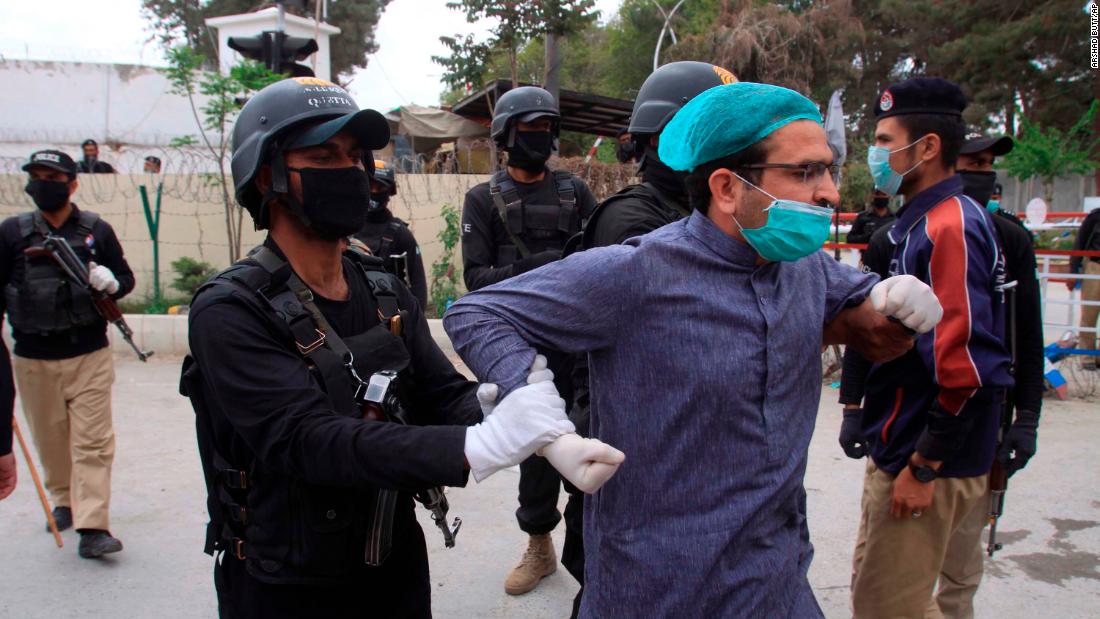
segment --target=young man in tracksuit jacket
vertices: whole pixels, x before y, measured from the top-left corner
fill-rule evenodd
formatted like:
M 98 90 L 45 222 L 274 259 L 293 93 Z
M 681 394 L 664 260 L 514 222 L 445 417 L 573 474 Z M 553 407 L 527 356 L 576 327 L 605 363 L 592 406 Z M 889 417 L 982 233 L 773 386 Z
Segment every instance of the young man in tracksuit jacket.
M 1009 354 L 1005 345 L 1004 265 L 990 213 L 963 193 L 962 180 L 953 173 L 965 132 L 961 114 L 967 103 L 958 85 L 938 78 L 915 78 L 888 87 L 876 104 L 877 128 L 868 161 L 877 188 L 889 194 L 905 193 L 907 199 L 888 235 L 893 247 L 889 275 L 912 274 L 930 285 L 944 308 L 943 320 L 934 331 L 918 336 L 913 350 L 895 361 L 873 366 L 868 377 L 861 430 L 871 449 L 865 478 L 860 529 L 854 555 L 852 594 L 855 617 L 922 616 L 930 604 L 946 551 L 960 522 L 983 503 L 997 444 L 998 425 L 1006 389 L 1012 385 Z

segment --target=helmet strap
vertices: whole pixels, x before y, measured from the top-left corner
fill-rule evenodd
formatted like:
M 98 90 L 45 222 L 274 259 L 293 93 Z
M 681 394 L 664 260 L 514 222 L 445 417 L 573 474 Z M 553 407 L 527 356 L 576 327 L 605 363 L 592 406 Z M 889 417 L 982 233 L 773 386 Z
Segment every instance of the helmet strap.
M 310 226 L 310 220 L 305 214 L 304 207 L 293 195 L 289 190 L 288 171 L 284 155 L 284 148 L 280 145 L 276 144 L 273 150 L 270 165 L 272 175 L 270 187 L 264 193 L 258 220 L 258 226 L 261 222 L 265 228 L 269 226 L 269 205 L 277 200 L 282 204 L 306 226 Z

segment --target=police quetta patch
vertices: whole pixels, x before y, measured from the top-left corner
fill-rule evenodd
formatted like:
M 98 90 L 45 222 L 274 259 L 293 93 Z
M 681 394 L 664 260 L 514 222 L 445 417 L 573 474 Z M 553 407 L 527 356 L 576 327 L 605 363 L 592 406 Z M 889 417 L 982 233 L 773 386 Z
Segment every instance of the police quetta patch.
M 889 111 L 894 106 L 894 101 L 892 95 L 889 91 L 885 91 L 882 96 L 880 100 L 880 109 L 884 112 Z
M 60 163 L 60 158 L 57 154 L 51 153 L 37 153 L 34 157 L 34 161 L 48 161 L 58 163 Z

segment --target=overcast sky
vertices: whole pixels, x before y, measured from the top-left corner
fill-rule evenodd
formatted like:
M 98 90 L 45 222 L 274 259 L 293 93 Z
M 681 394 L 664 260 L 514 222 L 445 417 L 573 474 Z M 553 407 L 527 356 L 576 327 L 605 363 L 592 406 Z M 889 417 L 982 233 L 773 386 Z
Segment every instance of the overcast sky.
M 149 35 L 140 13 L 140 0 L 89 1 L 85 0 L 4 0 L 0 5 L 0 54 L 3 58 L 72 61 L 160 64 L 163 56 L 155 44 L 147 41 Z M 381 48 L 372 57 L 367 69 L 356 74 L 350 88 L 360 105 L 385 111 L 406 103 L 436 105 L 444 88 L 440 81 L 441 67 L 431 62 L 431 55 L 443 55 L 446 50 L 438 40 L 440 36 L 458 33 L 486 33 L 486 25 L 467 24 L 462 14 L 446 9 L 446 0 L 392 0 L 383 14 L 375 36 Z M 596 0 L 605 21 L 617 10 L 622 0 Z

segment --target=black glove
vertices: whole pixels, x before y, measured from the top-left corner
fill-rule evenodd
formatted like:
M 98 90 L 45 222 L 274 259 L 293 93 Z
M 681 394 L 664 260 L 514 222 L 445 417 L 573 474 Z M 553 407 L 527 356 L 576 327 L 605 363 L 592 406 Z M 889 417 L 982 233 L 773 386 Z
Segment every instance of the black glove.
M 869 454 L 867 442 L 861 432 L 861 425 L 863 412 L 863 408 L 846 408 L 843 412 L 843 419 L 838 441 L 848 458 L 859 459 Z
M 1018 410 L 1014 421 L 1004 437 L 997 456 L 1005 470 L 1006 474 L 1010 477 L 1016 472 L 1024 468 L 1029 460 L 1037 452 L 1037 429 L 1040 415 L 1034 411 Z
M 521 259 L 514 263 L 513 268 L 514 275 L 522 274 L 540 267 L 560 259 L 562 256 L 560 250 L 546 250 Z

